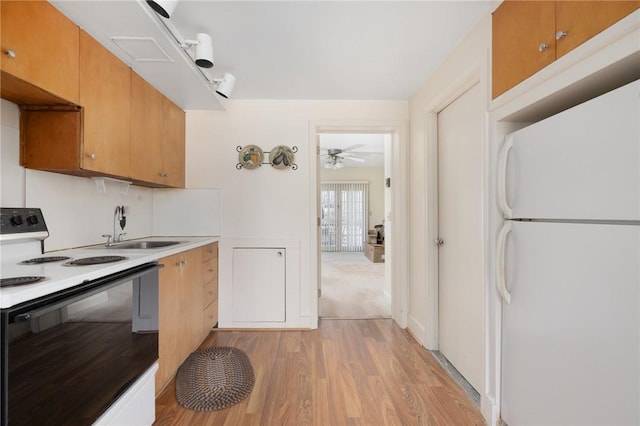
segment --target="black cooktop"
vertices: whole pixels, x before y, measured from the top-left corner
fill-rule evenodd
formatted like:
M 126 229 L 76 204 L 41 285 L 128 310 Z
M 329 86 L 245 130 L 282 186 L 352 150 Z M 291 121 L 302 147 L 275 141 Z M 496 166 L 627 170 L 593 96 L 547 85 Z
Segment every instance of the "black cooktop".
M 42 281 L 46 279 L 46 277 L 40 276 L 21 276 L 17 277 L 4 278 L 0 279 L 0 287 L 7 287 L 16 286 L 35 283 Z
M 117 262 L 122 260 L 126 260 L 127 258 L 123 256 L 97 256 L 91 257 L 82 258 L 67 262 L 63 263 L 62 266 L 80 266 L 101 264 L 108 263 Z
M 70 259 L 70 257 L 66 256 L 49 256 L 47 257 L 42 257 L 29 259 L 21 262 L 19 264 L 29 265 L 46 263 L 62 261 Z

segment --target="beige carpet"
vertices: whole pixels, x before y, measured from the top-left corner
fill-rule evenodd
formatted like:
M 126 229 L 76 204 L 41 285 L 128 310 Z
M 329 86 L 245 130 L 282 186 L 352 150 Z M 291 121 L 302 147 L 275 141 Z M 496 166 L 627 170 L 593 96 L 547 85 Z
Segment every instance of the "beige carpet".
M 374 318 L 387 318 L 391 316 L 390 300 L 384 296 L 384 285 L 385 263 L 373 263 L 367 259 L 363 253 L 345 253 L 323 252 L 321 268 L 321 295 L 319 309 L 320 318 L 347 318 L 351 319 Z

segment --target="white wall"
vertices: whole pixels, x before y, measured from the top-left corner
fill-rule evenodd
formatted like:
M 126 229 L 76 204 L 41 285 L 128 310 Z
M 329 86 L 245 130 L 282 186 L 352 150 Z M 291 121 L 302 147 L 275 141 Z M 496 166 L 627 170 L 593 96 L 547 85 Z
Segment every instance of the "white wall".
M 340 169 L 332 169 L 320 168 L 320 178 L 322 182 L 342 182 L 357 181 L 369 183 L 369 210 L 368 217 L 369 229 L 373 229 L 374 225 L 381 224 L 385 216 L 385 207 L 384 168 L 347 167 Z
M 229 252 L 233 249 L 227 242 L 243 240 L 248 244 L 266 244 L 270 241 L 298 241 L 300 249 L 298 277 L 287 277 L 287 292 L 291 285 L 296 290 L 287 300 L 287 322 L 280 327 L 305 327 L 313 325 L 313 316 L 317 311 L 317 278 L 311 271 L 315 261 L 316 248 L 310 246 L 317 227 L 310 219 L 316 193 L 310 186 L 318 176 L 317 168 L 316 141 L 310 139 L 310 128 L 314 122 L 335 123 L 353 122 L 372 123 L 405 122 L 408 114 L 407 103 L 402 101 L 317 101 L 233 100 L 227 103 L 227 112 L 187 111 L 187 184 L 189 188 L 212 187 L 221 189 L 220 296 L 220 327 L 231 326 L 231 265 L 221 261 L 230 257 Z M 296 156 L 297 170 L 276 170 L 268 165 L 252 170 L 237 170 L 238 154 L 235 147 L 255 144 L 267 151 L 278 145 L 297 146 L 299 150 Z
M 151 235 L 152 200 L 153 190 L 131 185 L 126 196 L 120 195 L 120 187 L 107 184 L 107 193 L 98 193 L 95 183 L 91 179 L 25 169 L 19 165 L 19 106 L 2 99 L 0 106 L 0 128 L 1 134 L 0 161 L 0 207 L 37 207 L 42 209 L 51 236 L 45 240 L 45 251 L 102 243 L 106 240 L 100 235 L 113 233 L 113 213 L 116 205 L 126 205 L 127 211 L 126 238 L 145 237 Z
M 413 96 L 410 101 L 410 128 L 409 187 L 410 191 L 409 210 L 410 217 L 409 268 L 410 298 L 408 327 L 423 345 L 431 349 L 437 348 L 437 251 L 433 243 L 437 236 L 437 141 L 436 114 L 478 81 L 483 95 L 485 117 L 488 117 L 490 78 L 491 16 L 487 15 L 465 38 Z M 488 389 L 479 389 L 482 399 L 482 407 L 485 418 L 490 418 L 492 400 L 487 399 Z M 488 145 L 488 129 L 480 138 L 483 142 L 485 155 Z M 487 227 L 485 222 L 483 231 L 484 247 L 491 236 L 487 234 Z M 486 347 L 490 363 L 495 356 L 495 350 Z M 480 162 L 486 163 L 486 158 L 477 158 Z M 490 184 L 486 178 L 482 188 Z M 485 273 L 484 283 L 485 289 L 488 281 Z M 482 330 L 486 330 L 490 327 L 486 323 Z M 486 194 L 483 203 L 488 203 Z

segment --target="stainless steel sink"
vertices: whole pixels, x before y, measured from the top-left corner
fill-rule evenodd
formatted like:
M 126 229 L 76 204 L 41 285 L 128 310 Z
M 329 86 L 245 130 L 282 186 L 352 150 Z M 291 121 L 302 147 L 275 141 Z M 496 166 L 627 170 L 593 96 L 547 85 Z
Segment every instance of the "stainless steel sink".
M 152 240 L 141 240 L 137 241 L 130 241 L 126 242 L 118 243 L 108 246 L 102 245 L 90 247 L 93 249 L 111 249 L 115 250 L 124 249 L 152 249 L 165 247 L 175 245 L 182 243 L 181 241 L 174 241 Z
M 150 241 L 136 241 L 121 243 L 111 246 L 116 249 L 148 249 L 159 248 L 179 244 L 182 242 L 176 241 L 163 241 L 154 240 Z

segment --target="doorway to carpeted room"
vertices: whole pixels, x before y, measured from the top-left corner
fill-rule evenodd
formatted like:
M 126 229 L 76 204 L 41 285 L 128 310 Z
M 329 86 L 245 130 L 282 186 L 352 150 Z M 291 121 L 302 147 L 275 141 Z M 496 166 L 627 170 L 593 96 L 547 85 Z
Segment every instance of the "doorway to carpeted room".
M 385 291 L 385 263 L 373 263 L 361 252 L 322 252 L 321 279 L 321 294 L 319 308 L 319 317 L 324 318 L 358 319 L 375 318 L 391 318 L 391 303 L 389 291 Z

